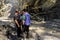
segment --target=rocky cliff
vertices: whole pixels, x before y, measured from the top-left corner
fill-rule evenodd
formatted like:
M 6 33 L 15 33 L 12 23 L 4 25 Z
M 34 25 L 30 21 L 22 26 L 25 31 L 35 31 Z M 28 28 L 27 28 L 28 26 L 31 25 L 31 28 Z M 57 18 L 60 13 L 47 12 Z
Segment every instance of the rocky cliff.
M 42 15 L 44 17 L 48 19 L 49 18 L 49 19 L 60 18 L 59 14 L 60 15 L 60 12 L 59 11 L 60 11 L 60 0 L 34 0 L 34 1 L 33 0 L 23 0 L 23 1 L 22 0 L 19 0 L 17 1 L 17 0 L 6 0 L 5 3 L 9 3 L 12 4 L 14 7 L 18 8 L 18 9 L 23 10 L 23 9 L 27 9 L 30 13 L 34 13 L 34 14 L 32 14 L 34 17 L 36 16 L 38 16 L 38 17 Z M 13 11 L 14 11 L 14 10 Z M 35 14 L 36 14 L 36 15 Z M 35 15 L 35 16 L 34 15 Z
M 33 17 L 37 16 L 37 18 L 39 14 L 41 17 L 41 15 L 45 18 L 49 19 L 53 19 L 60 18 L 59 14 L 60 16 L 60 11 L 59 13 L 60 9 L 60 0 L 36 0 L 33 2 L 32 0 L 32 3 L 25 9 L 28 9 L 29 12 L 33 12 L 35 16 Z M 36 12 L 36 16 L 35 14 Z

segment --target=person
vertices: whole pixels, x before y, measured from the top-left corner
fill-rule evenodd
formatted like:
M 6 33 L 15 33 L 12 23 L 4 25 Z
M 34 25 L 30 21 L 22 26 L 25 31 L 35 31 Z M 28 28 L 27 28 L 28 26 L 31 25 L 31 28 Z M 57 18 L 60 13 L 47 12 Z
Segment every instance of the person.
M 21 27 L 22 24 L 22 22 L 21 18 L 22 14 L 21 11 L 19 11 L 18 16 L 18 21 Z
M 22 9 L 23 15 L 23 24 L 24 32 L 28 33 L 26 35 L 27 38 L 29 38 L 29 33 L 30 21 L 30 15 L 25 8 L 23 11 Z
M 21 32 L 21 27 L 19 21 L 20 23 L 19 18 L 19 14 L 18 13 L 20 12 L 16 11 L 15 12 L 14 21 L 17 28 L 17 36 L 20 37 L 21 35 L 20 36 Z

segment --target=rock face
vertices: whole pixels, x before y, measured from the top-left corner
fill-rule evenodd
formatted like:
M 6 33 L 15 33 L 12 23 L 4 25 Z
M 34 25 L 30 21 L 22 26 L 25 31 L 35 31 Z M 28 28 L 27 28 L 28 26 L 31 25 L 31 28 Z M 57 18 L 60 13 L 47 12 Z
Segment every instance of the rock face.
M 1 8 L 4 4 L 4 0 L 0 0 L 0 6 Z
M 33 0 L 31 4 L 29 4 L 29 5 L 26 9 L 30 12 L 36 13 L 37 15 L 36 16 L 40 15 L 40 17 L 42 13 L 43 17 L 47 18 L 52 19 L 60 18 L 59 14 L 60 16 L 59 12 L 60 14 L 59 10 L 60 12 L 60 1 L 58 0 L 44 0 L 46 1 L 40 0 L 35 0 L 33 3 Z M 35 17 L 34 15 L 36 14 L 33 15 L 32 13 L 32 15 Z M 38 15 L 38 13 L 39 13 L 39 14 Z
M 5 0 L 5 3 L 9 3 L 16 7 L 17 8 L 21 10 L 25 8 L 28 9 L 29 12 L 32 12 L 37 14 L 36 16 L 40 15 L 38 16 L 41 16 L 41 13 L 44 17 L 44 15 L 50 19 L 56 18 L 60 18 L 59 14 L 60 16 L 60 11 L 59 13 L 60 9 L 60 1 L 58 0 L 33 0 L 35 1 L 29 0 L 22 0 L 24 1 L 20 0 L 16 1 L 18 0 Z M 13 8 L 13 12 L 15 9 L 16 8 Z M 38 14 L 36 13 L 40 13 Z M 54 15 L 54 16 L 53 17 L 53 15 Z
M 49 18 L 53 19 L 60 18 L 59 14 L 60 16 L 60 11 L 59 13 L 60 9 L 60 0 L 57 0 L 56 4 L 50 9 L 47 11 L 47 12 L 49 16 Z

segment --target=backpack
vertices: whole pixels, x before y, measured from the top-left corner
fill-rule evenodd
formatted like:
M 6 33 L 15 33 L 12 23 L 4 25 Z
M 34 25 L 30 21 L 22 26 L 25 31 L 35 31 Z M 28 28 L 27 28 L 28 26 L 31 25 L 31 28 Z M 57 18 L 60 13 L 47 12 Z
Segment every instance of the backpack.
M 26 18 L 25 14 L 24 16 L 23 14 L 20 18 L 22 19 L 20 20 L 25 20 Z

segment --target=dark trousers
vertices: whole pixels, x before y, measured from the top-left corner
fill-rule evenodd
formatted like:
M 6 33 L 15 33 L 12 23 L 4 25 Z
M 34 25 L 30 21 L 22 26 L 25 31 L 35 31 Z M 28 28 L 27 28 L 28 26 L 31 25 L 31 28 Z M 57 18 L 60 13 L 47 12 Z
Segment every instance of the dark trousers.
M 17 35 L 19 38 L 20 34 L 22 34 L 22 31 L 20 26 L 19 28 L 16 24 L 17 30 Z
M 28 38 L 29 34 L 29 25 L 22 25 L 23 32 L 26 32 Z

